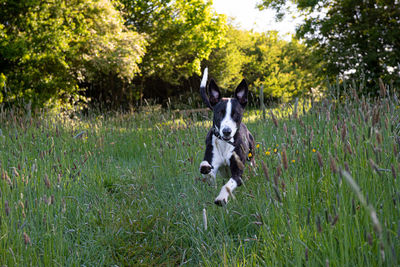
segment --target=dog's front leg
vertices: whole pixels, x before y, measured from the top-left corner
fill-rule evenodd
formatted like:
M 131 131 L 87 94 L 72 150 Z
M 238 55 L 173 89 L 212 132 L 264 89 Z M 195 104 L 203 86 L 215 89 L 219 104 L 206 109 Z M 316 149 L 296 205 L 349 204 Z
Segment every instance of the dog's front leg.
M 220 206 L 223 206 L 227 204 L 229 195 L 231 195 L 233 191 L 238 185 L 238 184 L 234 178 L 233 177 L 229 179 L 229 180 L 222 188 L 219 194 L 216 198 L 214 202 L 216 204 Z
M 213 133 L 209 132 L 206 139 L 206 148 L 204 158 L 203 160 L 200 164 L 200 169 L 199 167 L 200 172 L 210 185 L 216 187 L 216 176 L 220 163 L 215 162 L 215 159 L 213 163 L 213 151 L 212 138 L 212 134 Z
M 220 206 L 224 206 L 228 202 L 228 198 L 230 194 L 231 195 L 233 196 L 232 194 L 236 187 L 241 186 L 242 182 L 242 178 L 243 171 L 241 167 L 239 166 L 243 166 L 243 161 L 242 164 L 238 163 L 236 158 L 233 155 L 230 161 L 230 168 L 232 176 L 226 184 L 222 187 L 220 192 L 218 196 L 216 198 L 214 202 L 216 204 Z

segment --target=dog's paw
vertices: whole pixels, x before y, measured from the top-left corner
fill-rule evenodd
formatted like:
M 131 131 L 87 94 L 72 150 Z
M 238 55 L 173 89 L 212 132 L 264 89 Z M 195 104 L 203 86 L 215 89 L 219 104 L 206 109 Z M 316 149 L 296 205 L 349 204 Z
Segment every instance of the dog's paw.
M 200 165 L 200 173 L 205 174 L 209 174 L 211 172 L 212 168 L 212 167 L 207 161 L 203 161 Z
M 227 203 L 227 199 L 222 199 L 216 198 L 214 202 L 216 205 L 221 206 L 221 207 L 226 205 Z
M 224 206 L 226 205 L 228 201 L 229 193 L 225 186 L 224 186 L 221 191 L 219 195 L 216 198 L 214 202 L 216 205 L 220 206 Z

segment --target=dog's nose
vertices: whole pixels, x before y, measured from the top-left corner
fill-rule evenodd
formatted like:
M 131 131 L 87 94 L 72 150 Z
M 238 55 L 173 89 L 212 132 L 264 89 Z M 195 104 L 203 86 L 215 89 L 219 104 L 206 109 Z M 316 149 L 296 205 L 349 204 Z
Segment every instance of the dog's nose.
M 231 129 L 226 127 L 227 128 L 223 128 L 222 132 L 224 136 L 228 137 L 229 136 L 231 135 L 232 130 Z

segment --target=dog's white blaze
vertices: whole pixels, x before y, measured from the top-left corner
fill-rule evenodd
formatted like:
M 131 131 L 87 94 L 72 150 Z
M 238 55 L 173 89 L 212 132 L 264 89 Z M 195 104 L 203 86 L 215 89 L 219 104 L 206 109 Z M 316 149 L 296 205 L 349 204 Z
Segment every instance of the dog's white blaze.
M 222 132 L 224 128 L 230 128 L 232 132 L 231 133 L 230 138 L 231 136 L 231 140 L 229 141 L 233 141 L 232 139 L 235 134 L 237 130 L 237 128 L 236 124 L 233 120 L 231 116 L 232 106 L 231 99 L 229 99 L 226 107 L 226 111 L 224 119 L 221 122 L 220 128 L 219 131 L 221 136 L 223 136 L 223 132 Z
M 203 76 L 200 87 L 205 87 L 207 82 L 208 74 L 208 70 L 207 66 L 204 70 Z
M 216 201 L 221 202 L 219 201 L 224 201 L 226 204 L 228 199 L 230 193 L 231 193 L 235 190 L 237 186 L 237 182 L 232 178 L 230 178 L 228 182 L 223 186 L 219 194 L 215 200 Z

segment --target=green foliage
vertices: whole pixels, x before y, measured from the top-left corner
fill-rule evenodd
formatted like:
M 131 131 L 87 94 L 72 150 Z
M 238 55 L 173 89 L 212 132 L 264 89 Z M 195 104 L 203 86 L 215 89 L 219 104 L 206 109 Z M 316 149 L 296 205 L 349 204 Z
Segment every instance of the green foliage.
M 279 39 L 277 32 L 257 33 L 239 30 L 231 26 L 226 34 L 227 44 L 220 48 L 213 51 L 207 64 L 210 68 L 210 73 L 223 88 L 228 88 L 232 91 L 243 77 L 248 81 L 253 92 L 258 95 L 260 87 L 263 86 L 265 98 L 272 100 L 288 101 L 294 97 L 307 93 L 313 88 L 317 87 L 320 83 L 321 79 L 312 74 L 318 66 L 311 61 L 310 53 L 305 46 L 300 43 L 295 39 L 289 42 Z
M 243 77 L 244 66 L 252 59 L 247 55 L 247 51 L 254 45 L 254 41 L 250 32 L 237 29 L 231 25 L 229 25 L 225 37 L 227 41 L 224 45 L 219 48 L 214 49 L 206 63 L 210 70 L 210 76 L 215 79 L 220 87 L 234 90 Z
M 123 0 L 123 9 L 127 24 L 133 26 L 136 31 L 146 34 L 148 43 L 146 53 L 140 66 L 142 75 L 136 82 L 140 90 L 145 90 L 140 93 L 148 97 L 161 97 L 165 99 L 172 94 L 182 93 L 188 87 L 180 88 L 187 80 L 195 74 L 200 74 L 200 63 L 208 57 L 213 49 L 220 46 L 223 42 L 223 36 L 226 28 L 224 16 L 217 15 L 212 9 L 210 1 L 198 0 L 175 0 L 171 1 L 151 0 Z M 163 89 L 173 87 L 174 90 Z M 156 93 L 162 89 L 162 93 Z
M 364 89 L 378 92 L 378 77 L 388 81 L 392 80 L 396 83 L 400 83 L 399 75 L 400 71 L 398 63 L 400 59 L 400 52 L 397 48 L 400 42 L 400 27 L 399 23 L 400 7 L 398 1 L 364 1 L 360 0 L 354 1 L 340 0 L 330 1 L 326 0 L 314 1 L 303 0 L 299 1 L 292 1 L 306 18 L 304 24 L 299 27 L 297 33 L 300 38 L 304 38 L 309 46 L 315 48 L 314 56 L 322 63 L 321 73 L 332 80 L 338 75 L 359 79 L 363 77 L 368 77 L 368 86 Z M 263 7 L 270 7 L 275 9 L 279 12 L 288 1 L 278 0 L 263 0 Z
M 1 4 L 0 17 L 0 33 L 1 37 L 0 48 L 0 64 L 2 72 L 7 76 L 7 94 L 4 101 L 13 103 L 20 99 L 33 100 L 36 105 L 53 105 L 56 100 L 61 99 L 68 100 L 71 96 L 79 93 L 78 83 L 102 81 L 104 75 L 130 81 L 135 73 L 139 71 L 137 66 L 144 52 L 143 47 L 144 41 L 142 36 L 126 28 L 119 13 L 110 0 L 92 1 L 82 1 L 78 0 L 70 1 L 59 0 L 45 1 L 19 1 L 3 0 Z

